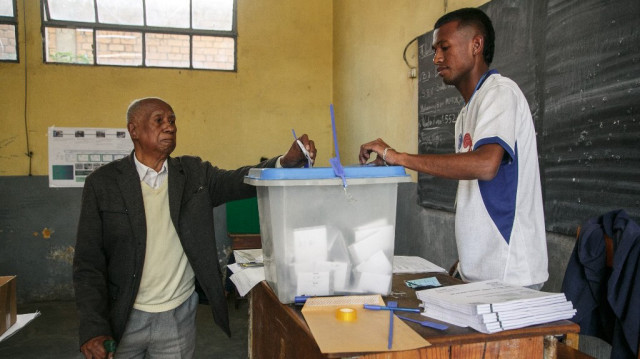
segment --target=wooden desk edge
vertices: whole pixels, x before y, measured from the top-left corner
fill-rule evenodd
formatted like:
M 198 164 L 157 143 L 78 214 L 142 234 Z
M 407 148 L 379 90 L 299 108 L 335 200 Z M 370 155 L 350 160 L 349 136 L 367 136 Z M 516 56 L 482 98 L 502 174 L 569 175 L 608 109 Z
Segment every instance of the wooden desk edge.
M 574 349 L 578 349 L 578 342 L 577 335 L 580 329 L 578 325 L 568 320 L 563 320 L 517 329 L 509 330 L 491 334 L 485 334 L 480 332 L 459 334 L 452 334 L 444 336 L 423 337 L 433 346 L 445 346 L 469 344 L 481 342 L 488 342 L 501 341 L 509 339 L 519 339 L 533 337 L 541 337 L 547 335 L 562 335 L 567 334 L 568 339 L 566 344 Z M 295 306 L 282 304 L 282 308 L 304 333 L 313 339 L 313 335 L 302 314 Z M 280 303 L 279 300 L 266 281 L 262 281 L 259 285 L 264 293 L 271 300 Z M 332 353 L 328 354 L 323 354 L 328 358 L 340 358 L 346 356 L 363 355 L 372 354 L 374 353 Z
M 261 234 L 240 234 L 228 233 L 228 235 L 232 240 L 232 250 L 253 249 L 258 249 L 262 248 L 261 238 Z

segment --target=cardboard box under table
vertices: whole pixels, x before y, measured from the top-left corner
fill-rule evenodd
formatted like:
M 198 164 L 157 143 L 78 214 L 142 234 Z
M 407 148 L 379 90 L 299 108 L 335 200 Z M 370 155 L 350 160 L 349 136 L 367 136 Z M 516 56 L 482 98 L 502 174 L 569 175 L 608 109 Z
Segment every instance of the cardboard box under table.
M 17 318 L 16 295 L 16 283 L 15 276 L 0 276 L 0 335 L 6 332 L 10 327 L 16 323 Z
M 349 294 L 388 294 L 391 288 L 393 254 L 394 250 L 397 183 L 408 182 L 410 178 L 402 167 L 393 166 L 387 167 L 358 166 L 344 168 L 347 184 L 345 188 L 341 179 L 335 176 L 332 168 L 284 169 L 252 169 L 244 181 L 257 187 L 258 204 L 266 280 L 282 303 L 293 303 L 296 296 L 327 296 Z

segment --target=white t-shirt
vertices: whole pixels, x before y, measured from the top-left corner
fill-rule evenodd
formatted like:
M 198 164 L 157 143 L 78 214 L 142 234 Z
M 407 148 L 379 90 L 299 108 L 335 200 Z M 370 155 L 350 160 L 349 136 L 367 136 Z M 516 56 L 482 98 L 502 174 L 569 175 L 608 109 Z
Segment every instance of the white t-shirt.
M 461 274 L 464 280 L 475 281 L 498 279 L 516 285 L 526 286 L 545 282 L 548 278 L 548 264 L 542 198 L 534 124 L 527 101 L 520 89 L 513 81 L 498 74 L 494 74 L 488 77 L 460 112 L 455 125 L 456 152 L 472 151 L 485 144 L 496 143 L 505 149 L 505 156 L 495 178 L 489 181 L 475 180 L 461 180 L 458 187 L 455 229 Z

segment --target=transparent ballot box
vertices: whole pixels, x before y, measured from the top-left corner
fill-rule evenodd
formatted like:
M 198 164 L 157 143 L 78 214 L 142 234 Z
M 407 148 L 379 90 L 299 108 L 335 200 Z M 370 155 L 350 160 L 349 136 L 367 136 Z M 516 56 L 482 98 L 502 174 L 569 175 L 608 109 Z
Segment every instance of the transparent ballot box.
M 346 166 L 344 170 L 347 186 L 343 186 L 341 178 L 335 176 L 332 168 L 266 169 L 252 169 L 244 182 L 256 186 L 266 280 L 282 303 L 293 303 L 296 296 L 325 296 L 347 294 L 389 294 L 391 287 L 393 255 L 394 251 L 397 183 L 411 181 L 403 167 Z

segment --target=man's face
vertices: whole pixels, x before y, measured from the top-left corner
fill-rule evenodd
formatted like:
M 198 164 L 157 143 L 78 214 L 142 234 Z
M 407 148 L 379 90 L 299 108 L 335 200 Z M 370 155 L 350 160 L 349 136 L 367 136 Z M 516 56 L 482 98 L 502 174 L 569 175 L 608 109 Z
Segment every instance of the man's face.
M 432 48 L 435 54 L 433 59 L 438 75 L 442 77 L 445 84 L 452 85 L 457 85 L 466 78 L 474 66 L 473 49 L 474 28 L 467 26 L 458 29 L 459 21 L 453 21 L 443 25 L 434 31 L 433 38 Z
M 139 145 L 135 150 L 144 156 L 159 157 L 166 157 L 176 148 L 176 138 L 177 128 L 175 123 L 176 117 L 171 107 L 166 103 L 157 99 L 150 99 L 142 103 L 136 112 L 133 120 L 128 126 L 131 137 Z

